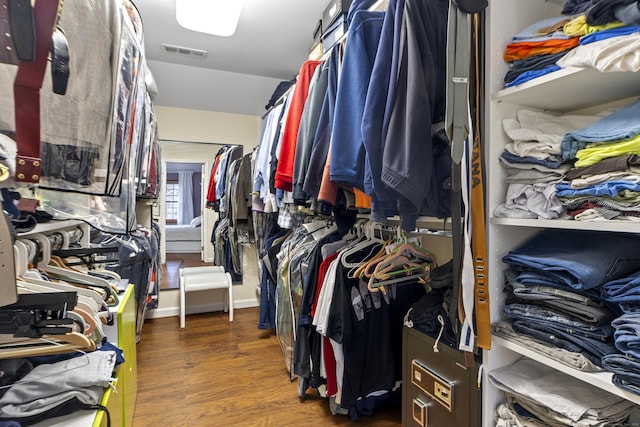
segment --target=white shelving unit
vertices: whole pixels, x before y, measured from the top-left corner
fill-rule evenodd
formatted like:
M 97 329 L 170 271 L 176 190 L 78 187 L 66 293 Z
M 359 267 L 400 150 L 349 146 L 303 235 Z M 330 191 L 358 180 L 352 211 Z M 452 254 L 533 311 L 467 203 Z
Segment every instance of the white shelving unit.
M 575 68 L 564 69 L 512 88 L 503 89 L 503 78 L 509 67 L 503 60 L 503 53 L 512 36 L 529 25 L 542 19 L 560 15 L 564 1 L 554 0 L 492 0 L 489 4 L 486 26 L 485 139 L 484 143 L 487 177 L 487 200 L 489 217 L 487 235 L 491 314 L 493 322 L 504 319 L 503 272 L 505 267 L 501 260 L 508 252 L 542 229 L 568 229 L 613 232 L 640 233 L 640 224 L 620 221 L 584 222 L 565 220 L 541 220 L 496 218 L 491 215 L 498 204 L 504 203 L 506 188 L 504 171 L 497 161 L 508 139 L 502 128 L 502 119 L 515 117 L 517 111 L 522 108 L 550 111 L 560 114 L 598 108 L 607 104 L 640 96 L 640 73 L 601 73 L 595 69 Z M 497 368 L 507 365 L 524 356 L 532 359 L 600 388 L 605 391 L 640 404 L 640 396 L 629 393 L 613 385 L 611 381 L 611 373 L 587 373 L 570 368 L 523 346 L 498 337 L 493 337 L 491 350 L 484 352 L 483 426 L 494 426 L 494 409 L 504 396 L 491 385 L 487 378 L 487 373 Z
M 527 219 L 495 218 L 490 218 L 490 224 L 495 225 L 523 227 L 552 228 L 599 231 L 640 233 L 640 224 L 634 222 L 624 221 L 619 221 L 611 220 L 606 222 L 602 221 L 595 221 L 591 222 L 583 221 L 563 220 Z
M 636 395 L 616 387 L 612 387 L 611 382 L 612 374 L 609 372 L 585 372 L 569 368 L 562 364 L 556 361 L 519 344 L 497 337 L 493 337 L 493 343 L 502 347 L 556 369 L 571 376 L 616 395 L 640 405 L 640 395 Z
M 602 73 L 595 69 L 587 68 L 569 67 L 549 74 L 524 83 L 518 86 L 500 90 L 491 96 L 492 100 L 514 104 L 526 105 L 531 108 L 546 110 L 551 110 L 561 113 L 599 104 L 603 104 L 636 95 L 640 95 L 640 88 L 637 84 L 638 78 L 635 73 L 623 72 Z M 564 93 L 570 93 L 572 96 L 558 96 Z

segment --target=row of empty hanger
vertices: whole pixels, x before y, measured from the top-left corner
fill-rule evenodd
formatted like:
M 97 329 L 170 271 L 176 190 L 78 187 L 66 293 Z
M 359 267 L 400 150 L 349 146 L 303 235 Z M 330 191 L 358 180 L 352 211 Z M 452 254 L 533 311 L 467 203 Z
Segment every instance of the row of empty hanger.
M 57 230 L 49 234 L 34 233 L 17 239 L 14 244 L 14 255 L 18 303 L 0 308 L 0 358 L 10 358 L 66 352 L 75 350 L 90 351 L 100 346 L 105 335 L 103 326 L 112 321 L 109 306 L 118 305 L 117 287 L 122 280 L 117 273 L 104 269 L 97 271 L 68 266 L 66 259 L 51 254 L 55 251 L 89 245 L 81 242 L 83 232 L 79 227 L 68 230 Z M 14 334 L 8 333 L 12 325 Z M 20 324 L 19 329 L 14 326 Z

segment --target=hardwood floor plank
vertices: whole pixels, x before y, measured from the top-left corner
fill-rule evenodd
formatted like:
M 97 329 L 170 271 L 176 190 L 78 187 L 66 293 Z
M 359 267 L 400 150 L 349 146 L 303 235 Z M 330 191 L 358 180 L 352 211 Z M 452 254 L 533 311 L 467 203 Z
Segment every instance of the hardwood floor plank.
M 297 381 L 291 381 L 275 334 L 257 329 L 258 308 L 235 310 L 235 321 L 229 324 L 227 314 L 222 312 L 188 315 L 185 330 L 179 330 L 177 317 L 145 320 L 141 340 L 137 347 L 138 355 L 138 395 L 133 427 L 166 427 L 252 426 L 271 427 L 296 426 L 349 425 L 353 423 L 347 415 L 331 415 L 327 400 L 318 396 L 313 390 L 309 390 L 302 401 L 297 395 Z M 373 416 L 360 418 L 357 425 L 383 427 L 400 426 L 400 406 L 389 405 L 377 409 Z
M 212 264 L 209 262 L 202 262 L 200 253 L 167 253 L 165 263 L 162 267 L 162 271 L 160 289 L 177 289 L 179 286 L 179 269 L 182 267 L 190 267 L 210 265 Z

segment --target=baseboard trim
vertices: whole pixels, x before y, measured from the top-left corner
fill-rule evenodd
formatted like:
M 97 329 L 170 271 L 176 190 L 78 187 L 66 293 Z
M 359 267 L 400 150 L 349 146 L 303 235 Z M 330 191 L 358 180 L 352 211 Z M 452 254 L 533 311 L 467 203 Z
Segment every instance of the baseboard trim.
M 221 302 L 210 304 L 192 305 L 186 306 L 186 313 L 189 314 L 204 313 L 208 312 L 223 311 L 225 305 Z M 179 316 L 179 307 L 166 307 L 164 308 L 159 308 L 146 311 L 145 318 L 150 319 L 156 318 L 173 317 Z M 251 298 L 253 299 L 238 300 L 234 301 L 234 310 L 259 306 L 259 300 Z

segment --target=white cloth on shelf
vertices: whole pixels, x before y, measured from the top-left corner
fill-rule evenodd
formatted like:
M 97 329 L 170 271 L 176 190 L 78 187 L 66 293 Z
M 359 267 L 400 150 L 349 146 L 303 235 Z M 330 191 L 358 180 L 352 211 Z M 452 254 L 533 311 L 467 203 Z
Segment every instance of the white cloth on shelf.
M 492 371 L 487 375 L 492 384 L 500 390 L 518 397 L 520 401 L 538 405 L 541 412 L 547 409 L 556 414 L 547 414 L 557 419 L 563 416 L 574 423 L 568 425 L 605 425 L 599 421 L 614 420 L 620 421 L 628 416 L 630 409 L 634 406 L 632 402 L 604 391 L 584 381 L 579 380 L 550 367 L 533 360 L 523 358 L 510 365 Z
M 540 218 L 549 219 L 558 218 L 564 210 L 556 195 L 555 182 L 548 183 L 523 184 L 517 183 L 510 184 L 507 189 L 505 207 L 509 209 L 519 209 L 531 212 L 537 214 Z
M 507 135 L 514 141 L 514 146 L 508 151 L 520 156 L 529 156 L 539 158 L 546 158 L 552 155 L 561 155 L 560 144 L 565 134 L 571 131 L 585 127 L 600 119 L 601 115 L 558 115 L 525 109 L 521 109 L 516 113 L 517 117 L 503 120 L 503 127 Z
M 634 33 L 634 34 L 610 38 L 585 45 L 578 46 L 563 57 L 557 61 L 557 65 L 563 68 L 574 67 L 588 67 L 595 68 L 602 72 L 635 72 L 640 71 L 640 33 Z

